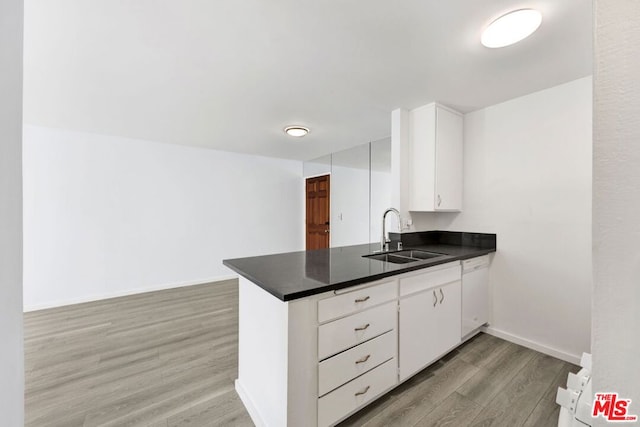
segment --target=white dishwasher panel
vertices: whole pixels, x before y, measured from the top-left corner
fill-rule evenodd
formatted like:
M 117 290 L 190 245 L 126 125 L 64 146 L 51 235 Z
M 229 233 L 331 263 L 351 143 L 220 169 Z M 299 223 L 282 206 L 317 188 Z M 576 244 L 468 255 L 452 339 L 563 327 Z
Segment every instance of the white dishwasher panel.
M 462 326 L 461 337 L 464 337 L 489 321 L 489 273 L 488 264 L 479 264 L 469 270 L 463 271 L 462 278 Z

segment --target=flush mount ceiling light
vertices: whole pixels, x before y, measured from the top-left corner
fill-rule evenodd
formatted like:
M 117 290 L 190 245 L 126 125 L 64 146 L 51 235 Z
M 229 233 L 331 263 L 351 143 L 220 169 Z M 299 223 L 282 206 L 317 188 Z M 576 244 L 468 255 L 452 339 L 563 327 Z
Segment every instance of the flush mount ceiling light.
M 302 137 L 308 134 L 309 133 L 309 129 L 305 127 L 299 126 L 289 126 L 285 128 L 284 127 L 284 132 L 288 135 L 296 137 Z
M 518 42 L 529 36 L 537 30 L 541 23 L 542 17 L 539 11 L 531 9 L 520 9 L 503 15 L 491 23 L 483 32 L 481 38 L 481 43 L 488 48 L 498 48 L 507 46 Z

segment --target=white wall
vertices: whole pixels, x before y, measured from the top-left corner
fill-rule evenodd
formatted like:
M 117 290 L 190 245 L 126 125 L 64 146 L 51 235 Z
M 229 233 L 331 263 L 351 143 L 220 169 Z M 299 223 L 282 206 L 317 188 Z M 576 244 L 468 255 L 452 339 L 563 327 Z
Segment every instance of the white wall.
M 19 0 L 0 1 L 0 103 L 0 342 L 0 417 L 4 426 L 22 426 L 24 417 L 23 402 L 24 389 L 22 291 L 22 196 L 21 135 L 22 111 L 22 56 L 23 2 Z
M 640 192 L 640 67 L 638 48 L 640 44 L 640 3 L 636 0 L 596 0 L 595 5 L 595 49 L 594 100 L 593 211 L 594 272 L 592 337 L 593 347 L 593 392 L 617 391 L 621 398 L 633 399 L 629 413 L 640 416 L 640 322 Z
M 590 351 L 591 261 L 591 158 L 592 146 L 591 115 L 592 101 L 591 78 L 587 77 L 465 115 L 464 168 L 464 190 L 463 211 L 458 214 L 412 214 L 418 229 L 438 229 L 497 233 L 497 248 L 491 270 L 493 313 L 492 330 L 496 333 L 566 359 L 576 361 L 583 351 Z
M 202 282 L 229 277 L 233 273 L 221 264 L 222 259 L 303 249 L 303 193 L 300 188 L 302 162 L 245 155 L 152 142 L 31 126 L 24 126 L 24 178 L 25 264 L 24 305 L 27 310 L 162 288 Z

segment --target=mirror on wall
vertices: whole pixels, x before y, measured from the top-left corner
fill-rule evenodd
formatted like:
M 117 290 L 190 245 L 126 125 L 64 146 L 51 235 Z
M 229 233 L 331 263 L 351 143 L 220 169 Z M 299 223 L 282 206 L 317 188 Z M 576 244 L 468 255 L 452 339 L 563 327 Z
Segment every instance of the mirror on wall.
M 303 163 L 303 173 L 305 178 L 330 175 L 330 246 L 334 247 L 379 242 L 381 235 L 381 221 L 384 210 L 391 206 L 391 138 L 385 138 L 380 140 L 358 146 L 308 161 Z M 396 231 L 398 226 L 396 218 L 388 217 L 387 226 L 389 230 Z
M 330 207 L 331 215 L 331 246 L 334 247 L 360 244 L 369 242 L 369 207 L 370 185 L 369 144 L 365 144 L 332 154 L 331 175 L 331 203 Z
M 385 210 L 392 206 L 391 151 L 391 138 L 386 138 L 381 140 L 375 141 L 370 143 L 370 184 L 371 191 L 370 198 L 370 242 L 379 242 L 381 239 L 382 227 L 382 216 Z M 388 215 L 387 222 L 387 230 L 396 232 L 400 230 L 396 215 Z

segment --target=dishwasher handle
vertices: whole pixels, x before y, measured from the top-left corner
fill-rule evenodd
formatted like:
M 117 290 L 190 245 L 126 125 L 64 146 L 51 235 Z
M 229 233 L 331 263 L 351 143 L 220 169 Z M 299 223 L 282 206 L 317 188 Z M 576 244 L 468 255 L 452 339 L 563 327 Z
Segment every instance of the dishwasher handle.
M 481 257 L 469 259 L 462 262 L 462 266 L 463 274 L 478 270 L 482 268 L 487 268 L 489 265 L 489 259 L 486 255 Z

